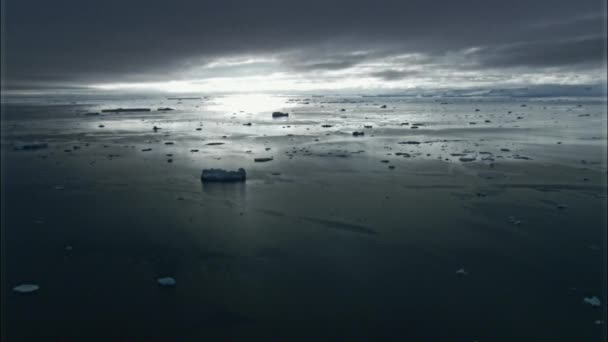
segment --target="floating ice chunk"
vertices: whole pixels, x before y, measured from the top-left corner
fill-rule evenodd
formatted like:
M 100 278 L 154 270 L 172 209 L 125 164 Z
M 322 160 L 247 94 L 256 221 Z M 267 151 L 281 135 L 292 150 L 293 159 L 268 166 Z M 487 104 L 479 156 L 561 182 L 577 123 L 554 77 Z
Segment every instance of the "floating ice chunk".
M 148 112 L 151 110 L 148 108 L 117 108 L 115 109 L 104 109 L 100 111 L 103 112 L 116 113 L 125 112 Z
M 35 284 L 22 284 L 13 288 L 13 291 L 20 293 L 30 293 L 39 290 L 39 286 Z
M 176 285 L 176 281 L 174 278 L 170 277 L 161 277 L 163 278 L 158 278 L 157 281 L 160 286 L 167 287 L 175 286 Z
M 242 168 L 240 168 L 236 171 L 229 171 L 221 169 L 206 169 L 202 171 L 201 181 L 206 182 L 238 182 L 246 180 L 246 171 Z
M 593 306 L 600 306 L 601 304 L 601 302 L 599 298 L 595 296 L 591 297 L 585 297 L 583 300 L 584 302 Z
M 456 272 L 456 274 L 467 275 L 468 273 L 468 272 L 464 270 L 466 269 L 461 268 L 462 269 L 458 269 Z
M 19 145 L 18 145 L 14 148 L 17 150 L 33 150 L 44 149 L 48 148 L 48 144 L 43 142 L 32 142 L 34 143 L 30 143 Z
M 521 223 L 521 221 L 516 219 L 514 216 L 509 216 L 508 218 L 509 222 L 516 225 L 520 225 Z

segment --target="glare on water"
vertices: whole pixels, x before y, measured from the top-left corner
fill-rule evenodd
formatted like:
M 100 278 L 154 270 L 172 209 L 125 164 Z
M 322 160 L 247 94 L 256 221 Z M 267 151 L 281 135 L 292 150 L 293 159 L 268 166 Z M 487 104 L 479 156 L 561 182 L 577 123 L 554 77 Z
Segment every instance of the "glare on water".
M 266 94 L 238 94 L 232 95 L 221 96 L 214 99 L 213 103 L 209 103 L 207 107 L 209 110 L 221 112 L 239 112 L 256 113 L 280 110 L 291 107 L 295 105 L 287 102 L 287 98 L 279 96 Z

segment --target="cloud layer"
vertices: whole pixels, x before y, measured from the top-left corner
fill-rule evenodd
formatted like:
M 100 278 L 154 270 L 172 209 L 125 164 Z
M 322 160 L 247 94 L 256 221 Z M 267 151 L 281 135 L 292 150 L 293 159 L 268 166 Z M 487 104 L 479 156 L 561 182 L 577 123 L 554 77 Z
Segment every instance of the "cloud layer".
M 303 1 L 149 1 L 5 0 L 4 11 L 3 59 L 6 85 L 13 88 L 48 85 L 75 86 L 91 84 L 118 84 L 178 82 L 191 85 L 209 85 L 222 80 L 251 78 L 276 83 L 278 87 L 333 87 L 388 87 L 481 85 L 493 82 L 503 84 L 548 82 L 570 84 L 596 83 L 604 80 L 606 42 L 605 11 L 598 0 L 568 1 L 564 0 L 506 1 L 371 1 L 367 0 Z

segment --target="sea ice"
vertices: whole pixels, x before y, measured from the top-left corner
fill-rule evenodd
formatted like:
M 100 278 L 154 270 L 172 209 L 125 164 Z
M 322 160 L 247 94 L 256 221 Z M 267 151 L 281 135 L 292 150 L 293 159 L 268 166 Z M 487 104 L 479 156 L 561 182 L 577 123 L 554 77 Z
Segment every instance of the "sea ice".
M 201 177 L 201 181 L 206 182 L 234 182 L 245 181 L 246 177 L 246 171 L 242 168 L 240 168 L 236 171 L 229 171 L 221 169 L 203 169 Z
M 35 284 L 22 284 L 13 288 L 13 291 L 20 293 L 30 293 L 39 290 L 39 286 Z
M 601 304 L 601 302 L 599 298 L 595 296 L 591 297 L 585 297 L 583 300 L 584 302 L 593 306 L 600 306 Z
M 174 278 L 170 277 L 164 277 L 162 278 L 158 278 L 157 281 L 160 286 L 168 287 L 170 286 L 174 286 L 176 285 L 176 281 Z

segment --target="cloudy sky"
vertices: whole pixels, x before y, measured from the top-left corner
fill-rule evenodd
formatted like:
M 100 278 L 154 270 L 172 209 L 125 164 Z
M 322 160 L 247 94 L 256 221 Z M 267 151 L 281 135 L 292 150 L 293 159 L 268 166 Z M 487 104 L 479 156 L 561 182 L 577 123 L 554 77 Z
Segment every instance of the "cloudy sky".
M 172 1 L 138 0 L 3 0 L 3 88 L 9 89 L 93 87 L 99 89 L 126 89 L 180 92 L 285 91 L 333 90 L 386 91 L 405 89 L 477 88 L 521 87 L 537 85 L 597 85 L 605 82 L 606 20 L 606 0 L 463 0 L 459 1 L 385 0 L 310 0 L 306 1 L 226 0 L 176 0 Z

